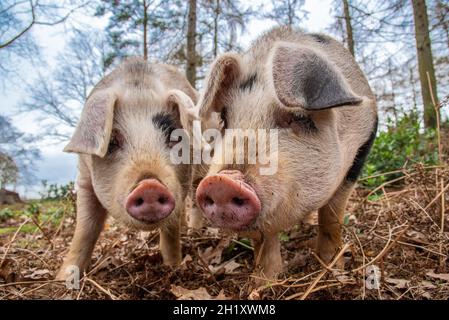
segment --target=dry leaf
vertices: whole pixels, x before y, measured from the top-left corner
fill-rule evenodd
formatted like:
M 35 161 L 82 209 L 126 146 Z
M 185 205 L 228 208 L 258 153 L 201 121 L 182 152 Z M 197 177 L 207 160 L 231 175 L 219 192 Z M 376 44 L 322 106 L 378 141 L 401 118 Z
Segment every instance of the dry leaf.
M 399 279 L 387 278 L 384 280 L 388 283 L 393 284 L 395 288 L 400 289 L 405 289 L 409 287 L 410 281 L 411 280 Z
M 205 235 L 214 237 L 218 237 L 220 232 L 221 231 L 217 228 L 207 227 L 204 233 Z
M 187 270 L 187 269 L 193 260 L 191 256 L 192 255 L 187 254 L 182 261 L 180 265 L 180 268 L 183 270 Z
M 406 233 L 408 240 L 419 244 L 429 244 L 427 240 L 427 236 L 421 232 L 416 231 L 412 230 L 410 230 L 406 232 Z
M 421 296 L 427 299 L 432 300 L 431 294 L 429 292 L 425 292 L 421 294 Z
M 33 279 L 39 279 L 43 278 L 44 275 L 50 274 L 50 271 L 47 269 L 40 269 L 42 270 L 37 270 L 33 272 L 33 273 L 26 277 Z
M 20 272 L 15 271 L 14 261 L 10 259 L 5 259 L 2 264 L 0 268 L 0 279 L 2 279 L 7 283 L 18 281 Z
M 427 271 L 426 275 L 436 279 L 444 280 L 449 282 L 449 274 L 445 273 L 446 274 L 437 274 L 432 270 L 428 270 L 428 273 Z
M 242 265 L 238 263 L 233 260 L 229 261 L 227 261 L 217 266 L 209 266 L 209 270 L 210 269 L 212 273 L 217 274 L 225 273 L 226 274 L 232 273 L 233 271 L 242 266 Z
M 216 296 L 214 300 L 230 300 L 231 298 L 226 296 L 224 293 L 224 292 L 223 288 L 222 290 L 220 290 L 219 294 Z
M 178 286 L 172 285 L 171 287 L 171 291 L 178 299 L 179 300 L 229 300 L 229 298 L 224 295 L 223 291 L 222 289 L 216 297 L 211 296 L 204 287 L 201 287 L 197 289 L 192 290 L 188 289 Z
M 425 280 L 421 282 L 421 286 L 422 288 L 433 289 L 437 288 L 437 286 L 435 286 L 435 285 L 428 281 L 425 281 Z
M 259 300 L 261 299 L 260 292 L 260 288 L 255 288 L 257 289 L 253 289 L 250 293 L 248 297 L 248 300 Z
M 231 273 L 238 268 L 241 267 L 241 264 L 238 263 L 233 260 L 232 260 L 224 265 L 225 271 L 227 273 Z
M 218 264 L 221 262 L 222 252 L 225 248 L 229 246 L 230 242 L 230 238 L 228 237 L 224 237 L 226 238 L 221 239 L 218 244 L 214 247 L 210 247 L 206 248 L 203 252 L 199 251 L 199 255 L 203 261 L 207 264 Z

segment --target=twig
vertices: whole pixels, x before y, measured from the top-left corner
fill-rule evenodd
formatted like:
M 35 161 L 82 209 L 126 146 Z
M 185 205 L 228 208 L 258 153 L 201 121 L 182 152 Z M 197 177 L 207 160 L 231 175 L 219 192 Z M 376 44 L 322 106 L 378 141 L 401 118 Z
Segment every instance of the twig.
M 116 296 L 112 294 L 109 290 L 107 290 L 100 285 L 98 283 L 91 279 L 87 277 L 84 277 L 84 279 L 90 282 L 94 285 L 100 290 L 107 295 L 113 300 L 118 300 Z
M 398 244 L 400 244 L 416 248 L 418 248 L 431 253 L 442 256 L 446 257 L 448 256 L 444 254 L 427 248 L 423 246 L 417 245 L 402 241 L 397 241 Z M 374 233 L 375 236 L 384 240 L 387 240 L 387 238 L 378 234 Z
M 407 230 L 408 230 L 409 226 L 408 224 L 398 235 L 392 242 L 390 242 L 391 238 L 391 231 L 390 234 L 389 239 L 386 246 L 383 249 L 376 257 L 369 262 L 355 269 L 351 270 L 351 272 L 356 272 L 360 270 L 364 269 L 368 266 L 373 264 L 379 260 L 384 257 L 384 256 L 392 247 L 402 236 Z
M 429 204 L 423 209 L 425 210 L 429 209 L 430 206 L 445 192 L 446 192 L 447 189 L 449 189 L 449 182 L 433 199 L 433 200 L 429 202 Z
M 330 269 L 335 265 L 350 246 L 351 245 L 350 243 L 346 243 L 340 251 L 335 257 L 332 262 L 328 265 L 328 268 L 324 269 L 312 283 L 309 287 L 301 297 L 300 300 L 305 300 L 307 297 L 312 291 L 316 286 L 321 279 L 328 271 L 328 269 Z M 286 298 L 286 300 L 288 300 L 292 299 L 291 296 Z
M 3 287 L 13 286 L 18 285 L 30 285 L 40 283 L 61 283 L 64 281 L 60 280 L 37 280 L 33 281 L 25 281 L 13 282 L 5 284 L 0 284 L 0 288 Z
M 24 225 L 30 221 L 30 220 L 28 217 L 19 227 L 14 234 L 12 238 L 8 244 L 8 245 L 3 255 L 2 259 L 0 263 L 0 267 L 2 267 L 8 253 L 12 244 L 15 240 L 18 234 Z
M 253 247 L 246 244 L 240 241 L 233 239 L 231 239 L 231 241 L 236 243 L 250 250 L 254 250 L 254 248 Z
M 46 261 L 38 255 L 32 251 L 28 249 L 21 248 L 17 248 L 17 247 L 13 249 L 16 251 L 22 251 L 30 254 L 41 261 L 43 263 L 48 267 L 49 266 L 47 262 L 48 261 Z
M 418 207 L 430 220 L 435 226 L 439 227 L 432 218 L 426 210 L 418 203 L 412 199 L 409 199 L 410 202 Z
M 443 162 L 443 154 L 441 140 L 440 112 L 439 111 L 440 106 L 436 101 L 431 83 L 429 72 L 426 72 L 431 99 L 433 104 L 436 117 L 437 126 L 436 130 L 438 147 L 438 157 L 440 166 Z M 440 226 L 440 235 L 442 236 L 444 233 L 444 221 L 445 207 L 444 192 L 441 192 L 441 196 L 440 219 L 441 219 Z M 438 189 L 438 179 L 439 169 L 436 172 L 436 186 Z M 444 190 L 443 185 L 444 187 L 444 181 L 442 176 L 440 182 L 442 191 Z M 445 259 L 440 257 L 440 266 L 443 267 Z M 442 247 L 442 243 L 440 243 L 439 249 L 442 254 L 443 249 Z
M 385 187 L 385 186 L 390 184 L 404 179 L 411 176 L 416 175 L 416 173 L 413 173 L 407 176 L 408 175 L 406 175 L 390 180 L 385 182 L 371 191 L 365 198 L 365 202 L 367 200 L 369 196 L 373 194 L 379 190 Z

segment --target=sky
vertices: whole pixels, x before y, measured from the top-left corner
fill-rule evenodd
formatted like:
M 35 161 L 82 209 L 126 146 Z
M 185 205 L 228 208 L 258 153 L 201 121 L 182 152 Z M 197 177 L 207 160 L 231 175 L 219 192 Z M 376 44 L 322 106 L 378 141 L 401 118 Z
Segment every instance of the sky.
M 46 180 L 50 183 L 64 184 L 75 180 L 77 171 L 77 159 L 76 155 L 61 152 L 66 143 L 50 144 L 43 142 L 38 144 L 42 153 L 42 160 L 37 163 L 37 170 L 36 174 L 38 185 L 30 187 L 19 186 L 17 190 L 23 195 L 30 198 L 38 196 L 41 180 Z M 13 119 L 13 123 L 22 131 L 26 133 L 35 133 L 39 125 L 39 120 L 35 114 L 15 115 L 19 103 L 26 93 L 19 83 L 13 83 L 7 82 L 4 88 L 0 88 L 0 114 L 9 116 Z M 63 50 L 66 42 L 66 30 L 62 24 L 54 27 L 36 26 L 32 31 L 41 49 L 42 56 L 48 66 L 45 70 L 53 70 L 56 66 L 55 56 Z M 306 0 L 304 9 L 309 12 L 308 20 L 301 26 L 310 32 L 326 32 L 325 28 L 333 21 L 330 10 L 330 0 Z M 275 22 L 254 20 L 247 25 L 247 31 L 239 37 L 241 42 L 246 48 L 258 36 L 273 26 Z M 73 17 L 77 22 L 84 23 L 99 28 L 105 27 L 107 19 L 90 18 L 79 14 Z M 20 76 L 27 81 L 31 82 L 36 72 L 33 65 L 26 63 L 19 70 Z

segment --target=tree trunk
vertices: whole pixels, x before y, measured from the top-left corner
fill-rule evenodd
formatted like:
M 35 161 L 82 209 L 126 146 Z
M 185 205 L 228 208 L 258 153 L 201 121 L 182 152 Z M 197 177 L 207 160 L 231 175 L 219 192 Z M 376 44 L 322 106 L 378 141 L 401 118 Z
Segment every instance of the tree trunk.
M 196 64 L 197 60 L 196 51 L 196 21 L 197 19 L 196 14 L 197 0 L 189 0 L 188 24 L 187 33 L 187 59 L 186 76 L 191 85 L 195 88 L 196 80 Z
M 294 13 L 292 9 L 292 8 L 291 4 L 292 5 L 290 1 L 288 1 L 288 25 L 291 27 L 293 24 L 293 17 Z
M 213 51 L 214 57 L 216 57 L 218 53 L 218 22 L 220 11 L 220 0 L 216 0 L 216 5 L 214 19 L 214 34 L 213 47 Z
M 436 128 L 437 116 L 434 107 L 432 96 L 434 97 L 435 103 L 437 103 L 437 96 L 435 72 L 433 62 L 429 33 L 427 9 L 425 0 L 411 0 L 413 8 L 415 31 L 415 35 L 419 69 L 419 73 L 424 112 L 424 124 L 426 128 Z
M 355 57 L 355 51 L 354 44 L 353 31 L 351 23 L 351 18 L 349 10 L 349 5 L 348 0 L 343 0 L 344 12 L 345 21 L 347 38 L 348 48 L 351 54 Z
M 147 62 L 148 58 L 148 47 L 147 38 L 148 18 L 148 8 L 147 1 L 145 0 L 143 2 L 144 15 L 143 18 L 143 57 Z

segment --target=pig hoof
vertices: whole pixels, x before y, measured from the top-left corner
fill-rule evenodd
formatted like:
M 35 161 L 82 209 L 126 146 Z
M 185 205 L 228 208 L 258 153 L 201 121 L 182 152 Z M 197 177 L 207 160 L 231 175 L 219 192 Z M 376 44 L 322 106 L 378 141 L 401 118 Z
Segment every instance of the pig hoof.
M 180 265 L 182 260 L 180 255 L 175 257 L 170 257 L 163 259 L 163 264 L 170 267 L 174 268 Z
M 275 276 L 268 277 L 265 275 L 257 274 L 259 275 L 254 276 L 253 281 L 253 288 L 259 288 L 263 287 L 268 286 L 272 283 L 275 282 L 277 277 Z
M 65 272 L 65 268 L 61 268 L 58 272 L 55 278 L 55 280 L 60 281 L 66 281 L 67 279 L 70 275 L 69 273 Z
M 327 265 L 328 265 L 333 261 L 334 257 L 337 252 L 334 250 L 330 250 L 326 251 L 318 251 L 318 255 L 323 262 Z M 344 270 L 344 265 L 345 265 L 344 261 L 344 257 L 342 255 L 333 266 L 332 269 L 335 269 Z

